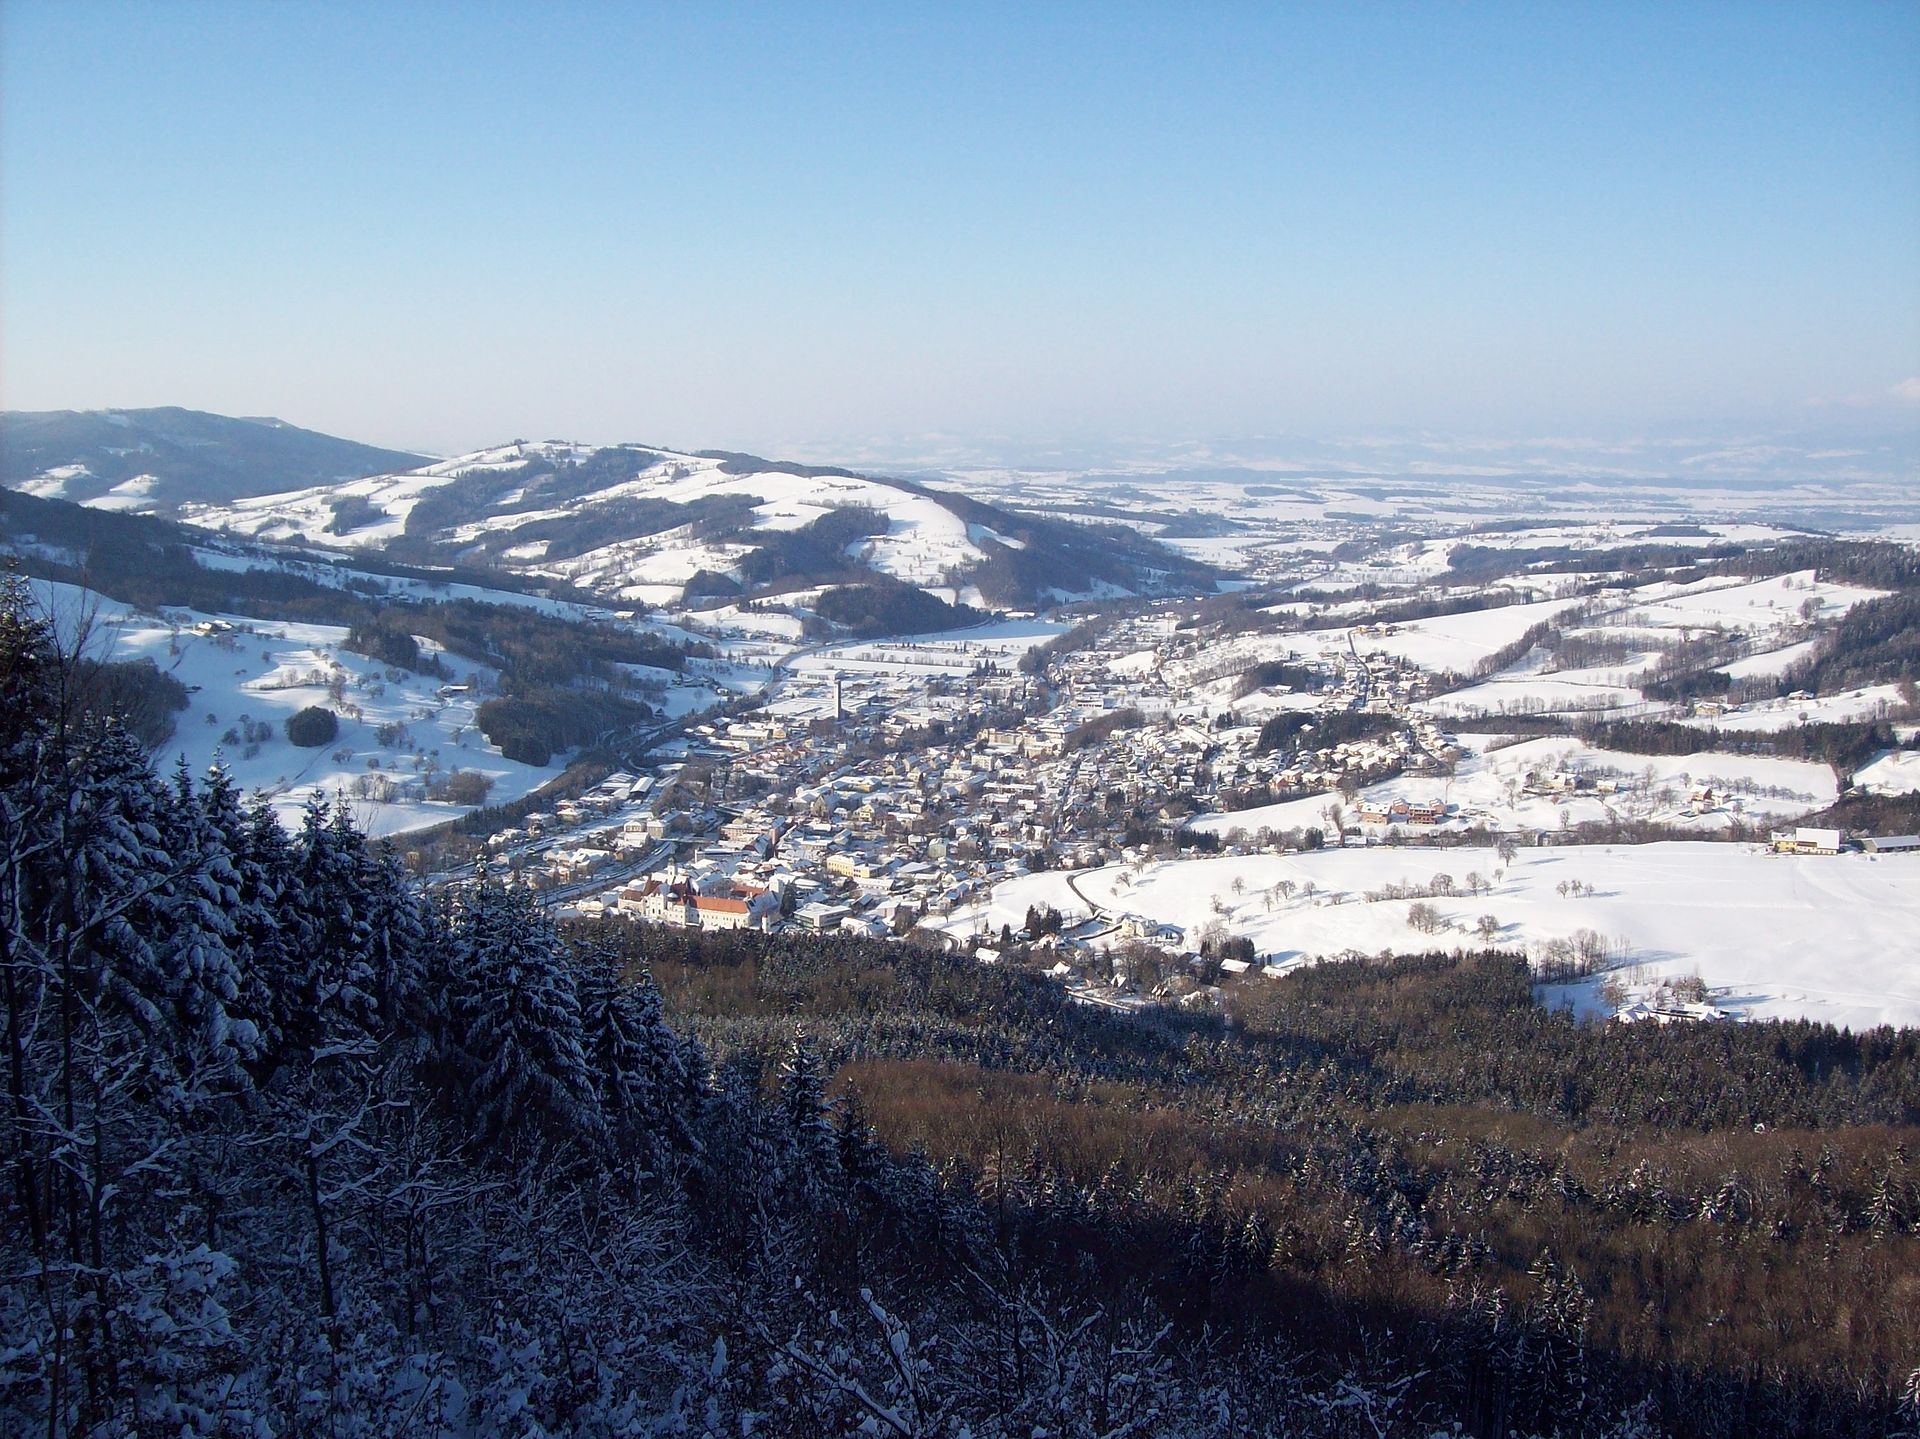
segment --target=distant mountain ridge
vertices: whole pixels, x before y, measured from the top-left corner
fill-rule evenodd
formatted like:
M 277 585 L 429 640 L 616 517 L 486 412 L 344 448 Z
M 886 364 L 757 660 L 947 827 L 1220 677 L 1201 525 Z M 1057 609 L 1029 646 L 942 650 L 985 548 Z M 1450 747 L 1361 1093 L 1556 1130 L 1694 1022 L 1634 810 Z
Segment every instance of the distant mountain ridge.
M 836 585 L 902 585 L 944 592 L 952 601 L 994 608 L 1021 608 L 1072 598 L 1211 588 L 1214 572 L 1124 525 L 1084 523 L 1033 514 L 915 482 L 836 468 L 771 461 L 730 451 L 679 451 L 637 444 L 604 446 L 519 441 L 407 470 L 229 502 L 186 506 L 181 516 L 195 524 L 264 540 L 374 549 L 413 564 L 482 566 L 566 583 L 616 602 L 651 606 L 760 599 Z
M 11 411 L 0 413 L 0 484 L 47 498 L 62 498 L 99 506 L 170 513 L 187 503 L 218 503 L 419 466 L 425 457 L 330 436 L 269 417 L 239 418 L 175 407 L 87 411 Z
M 519 441 L 436 462 L 318 434 L 271 419 L 240 419 L 180 409 L 9 414 L 0 419 L 0 480 L 33 497 L 156 514 L 265 541 L 378 552 L 408 564 L 476 568 L 585 590 L 617 603 L 645 606 L 720 605 L 848 586 L 927 588 L 955 605 L 1017 610 L 1075 598 L 1212 589 L 1215 572 L 1128 526 L 1035 514 L 912 481 L 719 450 L 683 451 L 638 444 L 605 446 Z

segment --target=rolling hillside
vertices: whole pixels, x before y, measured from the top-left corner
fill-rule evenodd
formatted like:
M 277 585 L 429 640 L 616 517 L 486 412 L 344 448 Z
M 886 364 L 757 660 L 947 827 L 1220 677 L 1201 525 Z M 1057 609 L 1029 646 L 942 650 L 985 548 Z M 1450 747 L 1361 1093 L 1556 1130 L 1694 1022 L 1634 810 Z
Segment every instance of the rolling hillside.
M 410 562 L 482 564 L 569 583 L 623 603 L 662 605 L 685 600 L 775 596 L 828 584 L 929 588 L 955 603 L 1014 608 L 1080 597 L 1132 594 L 1211 584 L 1211 570 L 1121 526 L 1086 524 L 1036 516 L 912 483 L 715 451 L 687 453 L 634 445 L 596 448 L 558 442 L 516 443 L 413 469 L 282 493 L 187 507 L 193 523 L 264 539 L 374 548 Z
M 129 410 L 13 412 L 0 413 L 0 484 L 46 498 L 64 498 L 103 507 L 166 513 L 189 501 L 217 503 L 314 484 L 349 479 L 419 463 L 420 457 L 308 431 L 273 418 L 235 418 L 174 407 Z

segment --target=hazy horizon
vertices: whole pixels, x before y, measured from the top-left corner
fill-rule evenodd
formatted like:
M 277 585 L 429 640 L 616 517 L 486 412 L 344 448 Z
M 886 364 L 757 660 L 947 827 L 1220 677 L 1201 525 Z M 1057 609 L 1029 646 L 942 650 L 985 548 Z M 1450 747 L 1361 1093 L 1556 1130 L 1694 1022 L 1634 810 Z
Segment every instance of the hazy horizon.
M 262 415 L 380 445 L 447 454 L 521 435 L 722 447 L 840 462 L 1211 453 L 1270 461 L 1379 445 L 1443 453 L 1617 452 L 1625 467 L 1773 450 L 1910 473 L 1920 393 L 1920 8 L 1878 5 L 1264 9 L 764 8 L 724 12 L 611 8 L 157 7 L 16 0 L 0 16 L 0 397 L 12 409 L 178 406 Z

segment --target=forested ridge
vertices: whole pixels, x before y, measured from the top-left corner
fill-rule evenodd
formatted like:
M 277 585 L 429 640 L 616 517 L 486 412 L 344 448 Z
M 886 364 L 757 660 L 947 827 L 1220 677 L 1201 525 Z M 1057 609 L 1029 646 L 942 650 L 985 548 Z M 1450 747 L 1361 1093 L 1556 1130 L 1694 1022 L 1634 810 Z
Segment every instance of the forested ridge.
M 156 777 L 135 741 L 91 705 L 17 586 L 0 607 L 0 970 L 6 1095 L 0 1113 L 0 1432 L 55 1435 L 1299 1435 L 1893 1433 L 1914 1429 L 1916 1035 L 1774 1025 L 1647 1031 L 1581 1027 L 1538 1008 L 1517 959 L 1441 955 L 1330 966 L 1246 995 L 1223 1016 L 1114 1017 L 1077 1006 L 1036 975 L 907 945 L 593 925 L 559 931 L 529 897 L 489 879 L 431 898 L 409 886 L 394 855 L 318 804 L 292 835 L 220 775 Z

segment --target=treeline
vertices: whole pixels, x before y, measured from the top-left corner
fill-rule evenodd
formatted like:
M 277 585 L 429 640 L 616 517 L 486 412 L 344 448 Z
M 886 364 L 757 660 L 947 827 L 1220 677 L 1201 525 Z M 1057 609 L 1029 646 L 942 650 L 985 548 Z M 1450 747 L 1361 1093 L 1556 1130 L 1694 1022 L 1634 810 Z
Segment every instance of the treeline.
M 1079 623 L 1041 644 L 1028 649 L 1020 658 L 1017 666 L 1021 672 L 1032 675 L 1044 674 L 1053 659 L 1092 646 L 1105 627 L 1097 620 L 1087 620 Z
M 385 587 L 371 578 L 355 578 L 338 587 L 281 568 L 211 569 L 199 564 L 181 527 L 151 517 L 104 512 L 0 490 L 0 516 L 7 539 L 19 548 L 19 568 L 36 577 L 87 587 L 123 603 L 150 610 L 172 607 L 282 621 L 348 624 L 367 616 Z M 28 536 L 38 544 L 54 546 L 65 553 L 54 559 L 25 545 Z
M 501 521 L 471 542 L 494 554 L 523 544 L 544 543 L 549 558 L 567 559 L 614 540 L 658 534 L 685 526 L 698 538 L 731 535 L 751 524 L 751 509 L 761 501 L 742 495 L 710 495 L 683 502 L 629 495 L 575 513 L 551 514 L 626 483 L 661 459 L 660 452 L 641 446 L 613 446 L 582 457 L 532 458 L 513 466 L 475 470 L 425 491 L 408 513 L 404 535 L 389 546 L 396 552 L 424 558 L 439 556 L 449 531 L 491 513 Z M 516 524 L 510 519 L 515 514 L 537 515 Z
M 568 618 L 531 606 L 480 601 L 394 599 L 375 578 L 354 578 L 341 587 L 279 569 L 213 570 L 199 565 L 181 527 L 151 518 L 93 511 L 0 490 L 0 519 L 15 542 L 28 532 L 42 542 L 84 546 L 85 559 L 77 564 L 24 553 L 21 567 L 29 574 L 90 587 L 109 597 L 142 608 L 180 607 L 275 621 L 322 623 L 349 627 L 348 648 L 421 673 L 439 672 L 421 663 L 414 635 L 432 639 L 453 654 L 500 670 L 508 694 L 591 682 L 619 687 L 631 683 L 622 665 L 681 669 L 689 657 L 713 655 L 712 647 L 701 641 L 673 640 L 627 627 Z M 490 577 L 473 575 L 474 583 L 492 584 Z M 451 578 L 443 574 L 428 576 L 436 584 Z
M 146 657 L 129 661 L 103 661 L 81 658 L 70 671 L 76 692 L 75 702 L 89 709 L 115 715 L 139 745 L 152 752 L 172 736 L 176 726 L 175 715 L 189 707 L 189 691 L 176 677 L 160 670 L 153 659 Z
M 1598 550 L 1559 545 L 1514 549 L 1461 544 L 1450 552 L 1450 574 L 1459 581 L 1483 583 L 1519 572 L 1624 571 L 1642 583 L 1648 578 L 1663 578 L 1659 571 L 1696 570 L 1702 574 L 1761 578 L 1816 569 L 1823 579 L 1877 589 L 1906 590 L 1920 588 L 1920 558 L 1911 549 L 1891 542 L 1808 538 L 1757 546 L 1728 542 L 1696 547 L 1639 543 Z M 1662 526 L 1644 532 L 1649 540 L 1696 531 L 1696 527 Z
M 1735 561 L 1747 553 L 1746 546 L 1730 543 L 1701 547 L 1688 547 L 1643 543 L 1597 549 L 1566 546 L 1507 548 L 1459 545 L 1449 553 L 1449 577 L 1457 582 L 1485 584 L 1502 577 L 1522 573 L 1594 573 L 1621 572 L 1634 577 L 1624 583 L 1644 583 L 1651 579 L 1673 577 L 1659 572 L 1690 569 L 1716 561 Z
M 375 620 L 352 625 L 342 644 L 343 649 L 372 658 L 385 665 L 413 672 L 446 678 L 450 673 L 437 656 L 423 659 L 418 639 L 399 617 L 387 614 Z
M 556 753 L 597 743 L 654 719 L 658 711 L 629 693 L 636 681 L 627 666 L 681 670 L 691 656 L 713 652 L 703 641 L 674 641 L 623 627 L 562 618 L 528 607 L 501 606 L 463 600 L 391 609 L 350 631 L 345 647 L 418 672 L 446 676 L 451 672 L 439 657 L 423 658 L 417 636 L 437 641 L 448 652 L 498 669 L 501 694 L 478 705 L 475 724 L 506 758 L 539 767 L 549 764 Z
M 193 547 L 220 542 L 215 535 L 157 517 L 110 511 L 0 489 L 0 534 L 15 547 L 21 570 L 36 577 L 87 586 L 122 602 L 145 608 L 184 607 L 256 618 L 350 625 L 368 613 L 367 604 L 387 599 L 386 577 L 438 587 L 456 583 L 527 593 L 530 582 L 510 573 L 453 565 L 422 570 L 375 551 L 360 551 L 348 561 L 289 554 L 278 568 L 210 569 L 200 565 Z M 542 580 L 539 588 L 582 601 L 592 597 L 571 594 L 565 586 Z M 317 577 L 339 567 L 362 571 L 330 583 Z
M 1882 751 L 1915 746 L 1901 739 L 1892 725 L 1879 722 L 1814 722 L 1771 731 L 1737 731 L 1657 719 L 1597 721 L 1578 727 L 1578 736 L 1598 748 L 1652 756 L 1679 756 L 1713 752 L 1771 756 L 1829 764 L 1844 777 Z
M 752 530 L 750 516 L 746 533 L 734 536 L 735 541 L 755 546 L 740 562 L 740 574 L 749 589 L 757 589 L 789 579 L 834 577 L 860 568 L 849 558 L 849 549 L 863 540 L 887 534 L 890 520 L 883 511 L 864 505 L 841 506 L 794 530 Z
M 1789 670 L 1780 681 L 1780 694 L 1800 689 L 1827 695 L 1853 687 L 1920 680 L 1920 587 L 1854 605 L 1831 632 L 1821 637 L 1810 660 Z
M 564 618 L 532 607 L 490 604 L 465 598 L 387 612 L 386 624 L 406 626 L 411 632 L 434 640 L 452 652 L 500 669 L 503 689 L 511 694 L 591 680 L 618 686 L 630 683 L 622 665 L 681 670 L 690 657 L 712 657 L 713 647 L 701 641 L 675 640 L 625 626 Z
M 1765 577 L 1816 569 L 1823 580 L 1874 589 L 1902 591 L 1920 589 L 1920 554 L 1909 547 L 1886 541 L 1864 541 L 1808 538 L 1748 550 L 1737 558 L 1722 560 L 1709 566 L 1710 573 Z
M 1498 673 L 1523 659 L 1537 646 L 1549 640 L 1556 633 L 1552 620 L 1543 620 L 1529 627 L 1513 640 L 1482 657 L 1474 666 L 1473 674 L 1477 678 L 1484 678 Z
M 1394 716 L 1377 712 L 1350 709 L 1335 711 L 1286 711 L 1262 723 L 1256 745 L 1257 753 L 1288 752 L 1304 747 L 1316 750 L 1390 734 L 1401 728 L 1403 722 Z
M 1054 595 L 1099 591 L 1104 586 L 1141 593 L 1211 588 L 1219 572 L 1125 525 L 1075 522 L 1004 508 L 958 493 L 896 480 L 888 482 L 907 492 L 932 498 L 970 525 L 993 534 L 973 533 L 973 541 L 985 557 L 967 570 L 965 578 L 977 587 L 988 604 L 1000 608 L 1038 607 Z
M 820 593 L 808 631 L 818 638 L 832 632 L 825 627 L 834 625 L 861 639 L 946 631 L 983 623 L 989 616 L 971 606 L 949 603 L 923 589 L 895 580 L 877 579 L 871 583 L 832 587 Z
M 1368 581 L 1342 590 L 1298 590 L 1282 595 L 1243 592 L 1206 598 L 1194 615 L 1177 623 L 1178 630 L 1218 630 L 1224 635 L 1251 633 L 1291 633 L 1338 624 L 1401 624 L 1429 618 L 1488 610 L 1535 602 L 1526 592 L 1510 589 L 1471 589 L 1406 599 L 1389 599 L 1385 587 Z M 1336 620 L 1322 611 L 1270 612 L 1266 608 L 1282 601 L 1320 607 L 1365 600 L 1380 601 L 1368 610 L 1343 614 Z
M 428 558 L 433 554 L 435 533 L 475 519 L 501 497 L 535 483 L 552 468 L 536 459 L 509 467 L 476 469 L 424 490 L 408 511 L 401 537 L 389 545 L 390 549 L 409 558 Z
M 1702 669 L 1674 673 L 1646 680 L 1640 686 L 1643 696 L 1650 700 L 1680 702 L 1701 699 L 1716 699 L 1727 695 L 1733 687 L 1733 678 L 1726 670 Z
M 1920 677 L 1920 589 L 1912 589 L 1854 604 L 1832 629 L 1818 638 L 1812 654 L 1769 681 L 1757 677 L 1741 681 L 1742 696 L 1785 695 L 1801 690 L 1826 696 L 1849 689 L 1884 684 L 1910 684 Z M 1725 695 L 1734 687 L 1730 673 L 1710 666 L 1726 660 L 1725 643 L 1703 638 L 1689 647 L 1690 651 L 1669 654 L 1654 679 L 1641 687 L 1650 699 L 1679 700 Z M 1704 655 L 1708 667 L 1697 665 Z
M 532 686 L 512 695 L 485 700 L 475 712 L 475 723 L 491 744 L 497 746 L 504 757 L 541 768 L 550 763 L 555 753 L 603 742 L 619 732 L 648 722 L 657 712 L 645 704 L 611 692 Z
M 1910 791 L 1895 795 L 1863 794 L 1845 794 L 1827 809 L 1808 816 L 1801 822 L 1808 825 L 1837 827 L 1854 834 L 1920 834 L 1920 792 Z
M 683 503 L 641 496 L 627 496 L 598 502 L 576 512 L 491 528 L 479 541 L 488 550 L 497 554 L 523 545 L 544 544 L 543 560 L 564 561 L 619 540 L 657 535 L 685 527 L 691 540 L 706 542 L 731 542 L 753 527 L 754 509 L 761 501 L 755 496 L 729 494 L 699 497 Z
M 1095 745 L 1123 730 L 1140 728 L 1145 722 L 1145 715 L 1136 707 L 1128 706 L 1099 716 L 1075 727 L 1066 734 L 1063 741 L 1063 752 L 1070 753 Z
M 1282 687 L 1303 692 L 1318 691 L 1326 686 L 1328 678 L 1325 672 L 1314 666 L 1282 660 L 1271 660 L 1257 663 L 1244 672 L 1235 685 L 1232 698 L 1238 700 L 1265 688 Z

